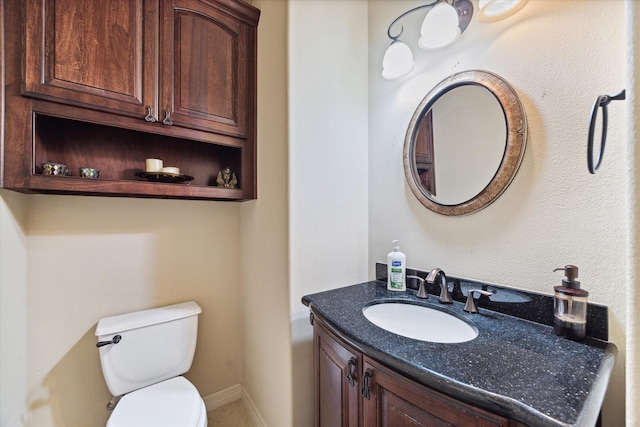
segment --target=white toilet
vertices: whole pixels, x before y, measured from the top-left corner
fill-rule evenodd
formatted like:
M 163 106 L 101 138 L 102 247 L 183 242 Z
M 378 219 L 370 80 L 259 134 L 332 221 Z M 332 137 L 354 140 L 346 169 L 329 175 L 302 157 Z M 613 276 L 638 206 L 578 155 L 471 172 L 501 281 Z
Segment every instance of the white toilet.
M 99 339 L 98 345 L 103 374 L 110 392 L 115 396 L 123 395 L 112 412 L 106 427 L 207 427 L 207 417 L 205 405 L 196 387 L 181 375 L 190 369 L 196 347 L 198 315 L 202 310 L 194 301 L 172 305 L 104 318 L 99 321 L 95 333 Z

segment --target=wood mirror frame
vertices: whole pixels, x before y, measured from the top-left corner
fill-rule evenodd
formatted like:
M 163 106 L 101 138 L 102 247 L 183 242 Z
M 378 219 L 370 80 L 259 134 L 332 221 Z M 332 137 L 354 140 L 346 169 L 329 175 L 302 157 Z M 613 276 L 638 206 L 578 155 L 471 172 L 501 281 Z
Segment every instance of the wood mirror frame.
M 427 208 L 437 213 L 450 216 L 463 215 L 479 211 L 492 203 L 502 194 L 512 181 L 521 163 L 526 147 L 527 126 L 525 112 L 515 91 L 504 79 L 491 72 L 479 70 L 471 70 L 454 74 L 437 84 L 425 97 L 418 106 L 409 124 L 404 144 L 403 160 L 406 179 L 411 190 L 417 199 Z M 470 199 L 457 204 L 448 205 L 440 203 L 431 195 L 421 182 L 416 165 L 416 137 L 421 119 L 426 116 L 439 98 L 453 89 L 465 85 L 477 85 L 485 88 L 493 94 L 502 108 L 504 115 L 506 127 L 506 144 L 504 154 L 497 170 L 490 182 L 476 195 Z

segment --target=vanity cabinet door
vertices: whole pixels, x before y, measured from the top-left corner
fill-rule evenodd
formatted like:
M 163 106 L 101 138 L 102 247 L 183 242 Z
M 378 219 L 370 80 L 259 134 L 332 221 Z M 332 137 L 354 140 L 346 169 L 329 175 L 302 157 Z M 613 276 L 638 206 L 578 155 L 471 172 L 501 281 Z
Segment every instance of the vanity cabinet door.
M 157 14 L 157 0 L 26 0 L 26 17 L 23 95 L 93 109 L 142 118 L 147 114 L 147 107 L 155 108 L 155 83 L 157 79 L 156 36 L 158 23 Z
M 164 0 L 161 7 L 160 86 L 160 113 L 166 121 L 168 116 L 173 125 L 226 134 L 233 136 L 246 137 L 248 133 L 248 123 L 254 115 L 255 101 L 253 97 L 255 85 L 255 47 L 256 25 L 236 15 L 228 8 L 222 10 L 220 1 Z
M 359 426 L 360 398 L 359 392 L 360 382 L 360 371 L 362 364 L 362 356 L 357 352 L 348 348 L 322 326 L 319 321 L 315 321 L 314 328 L 314 358 L 315 380 L 315 426 L 320 427 L 355 427 Z
M 414 382 L 400 375 L 365 356 L 363 370 L 369 374 L 368 384 L 369 388 L 368 399 L 363 397 L 363 405 L 364 427 L 413 427 L 417 426 L 430 427 L 482 427 L 497 426 L 506 427 L 513 426 L 508 419 L 458 401 Z

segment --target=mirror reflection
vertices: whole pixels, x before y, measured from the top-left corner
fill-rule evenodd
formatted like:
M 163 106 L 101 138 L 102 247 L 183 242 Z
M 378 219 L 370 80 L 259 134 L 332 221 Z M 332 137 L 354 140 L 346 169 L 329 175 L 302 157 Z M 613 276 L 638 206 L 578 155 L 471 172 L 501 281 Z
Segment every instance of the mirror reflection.
M 418 106 L 410 122 L 405 141 L 403 161 L 408 184 L 414 194 L 424 206 L 438 213 L 449 215 L 463 215 L 482 209 L 497 199 L 512 181 L 523 157 L 526 141 L 526 118 L 521 104 L 515 92 L 508 83 L 498 76 L 487 71 L 473 70 L 455 74 L 442 81 L 431 90 Z
M 415 142 L 415 159 L 417 172 L 421 184 L 434 200 L 444 205 L 455 205 L 466 201 L 478 195 L 492 180 L 502 161 L 506 146 L 506 129 L 504 113 L 500 104 L 494 95 L 484 87 L 469 85 L 455 88 L 442 95 L 418 121 Z

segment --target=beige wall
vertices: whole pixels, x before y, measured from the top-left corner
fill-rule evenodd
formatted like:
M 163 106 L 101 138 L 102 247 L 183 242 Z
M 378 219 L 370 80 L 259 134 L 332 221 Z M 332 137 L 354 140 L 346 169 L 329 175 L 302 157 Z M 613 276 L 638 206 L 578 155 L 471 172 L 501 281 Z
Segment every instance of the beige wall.
M 28 352 L 27 339 L 28 333 L 27 310 L 27 246 L 26 223 L 26 196 L 0 189 L 0 426 L 20 426 L 27 394 Z
M 628 29 L 626 42 L 628 56 L 627 73 L 629 82 L 627 88 L 627 96 L 630 112 L 628 121 L 629 131 L 627 147 L 627 155 L 630 160 L 628 168 L 631 184 L 629 195 L 631 207 L 630 254 L 631 261 L 628 270 L 628 284 L 626 294 L 628 311 L 626 340 L 627 344 L 626 383 L 626 399 L 628 403 L 626 409 L 626 421 L 628 426 L 634 426 L 640 424 L 640 408 L 637 403 L 639 398 L 640 384 L 640 353 L 638 349 L 640 342 L 640 326 L 638 322 L 640 318 L 640 299 L 638 282 L 640 267 L 640 248 L 637 244 L 640 240 L 640 221 L 638 200 L 640 202 L 640 177 L 637 171 L 640 170 L 640 150 L 634 141 L 638 141 L 640 130 L 640 102 L 633 94 L 637 93 L 640 86 L 640 74 L 636 71 L 640 69 L 640 3 L 633 1 L 627 1 L 627 18 L 626 22 Z
M 293 313 L 306 310 L 300 301 L 305 294 L 348 285 L 367 280 L 369 269 L 367 257 L 368 227 L 368 150 L 367 19 L 367 3 L 362 1 L 292 0 L 290 4 L 289 36 L 289 131 L 290 217 L 289 222 L 291 249 L 291 309 Z
M 292 392 L 291 343 L 289 321 L 289 277 L 287 149 L 287 63 L 286 48 L 287 26 L 287 2 L 278 0 L 257 0 L 252 3 L 261 10 L 258 39 L 258 200 L 241 203 L 241 266 L 243 319 L 244 323 L 243 344 L 244 388 L 263 419 L 258 421 L 265 426 L 292 426 Z
M 381 76 L 381 59 L 389 43 L 385 32 L 393 18 L 423 1 L 373 1 L 369 3 L 370 100 L 369 111 L 370 264 L 385 260 L 390 239 L 401 239 L 408 266 L 425 269 L 440 267 L 452 274 L 551 294 L 561 278 L 553 269 L 570 263 L 578 265 L 583 286 L 590 291 L 590 301 L 608 305 L 610 310 L 610 338 L 620 349 L 604 409 L 605 425 L 624 425 L 624 368 L 626 356 L 626 305 L 629 217 L 626 122 L 627 104 L 618 102 L 609 106 L 609 132 L 606 155 L 600 174 L 589 175 L 586 165 L 586 138 L 591 107 L 599 94 L 616 94 L 627 85 L 625 70 L 625 2 L 621 0 L 608 1 L 572 0 L 531 0 L 519 14 L 495 24 L 484 24 L 474 21 L 456 43 L 440 51 L 424 52 L 415 47 L 416 68 L 412 74 L 396 81 L 385 81 Z M 414 109 L 431 87 L 451 73 L 471 69 L 484 69 L 495 72 L 510 82 L 521 98 L 529 120 L 529 140 L 523 163 L 511 186 L 495 203 L 482 211 L 463 217 L 445 217 L 426 210 L 414 197 L 405 183 L 401 160 L 404 134 Z M 405 24 L 405 34 L 410 37 L 409 26 Z
M 290 0 L 289 5 L 288 41 L 289 139 L 289 220 L 291 309 L 293 393 L 293 425 L 297 427 L 313 426 L 313 383 L 312 328 L 309 322 L 308 309 L 300 302 L 303 295 L 366 281 L 371 267 L 368 263 L 368 181 L 368 96 L 367 73 L 368 64 L 367 1 Z
M 239 235 L 240 231 L 239 204 L 232 203 L 31 195 L 15 195 L 26 200 L 27 282 L 28 396 L 22 416 L 26 426 L 104 426 L 108 414 L 104 408 L 110 397 L 101 373 L 94 333 L 96 323 L 101 317 L 194 299 L 203 309 L 199 325 L 199 340 L 193 367 L 187 375 L 204 397 L 242 382 L 242 309 L 239 290 Z

